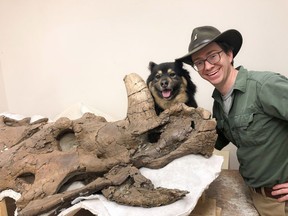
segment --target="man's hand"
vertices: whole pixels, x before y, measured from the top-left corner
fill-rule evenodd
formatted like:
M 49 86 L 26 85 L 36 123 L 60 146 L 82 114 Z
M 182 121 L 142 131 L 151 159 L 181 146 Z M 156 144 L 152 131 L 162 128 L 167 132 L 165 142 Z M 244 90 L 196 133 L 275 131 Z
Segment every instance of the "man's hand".
M 283 202 L 288 201 L 288 181 L 287 183 L 279 184 L 275 185 L 273 188 L 274 191 L 270 194 L 275 195 L 283 195 L 281 196 L 283 197 L 279 198 L 278 199 L 279 202 Z

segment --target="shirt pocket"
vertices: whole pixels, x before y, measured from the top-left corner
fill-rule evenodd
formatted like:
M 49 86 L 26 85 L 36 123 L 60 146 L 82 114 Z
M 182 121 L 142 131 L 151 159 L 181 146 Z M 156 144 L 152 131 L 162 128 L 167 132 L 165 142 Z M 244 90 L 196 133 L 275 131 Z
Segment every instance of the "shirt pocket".
M 234 127 L 238 129 L 247 130 L 248 126 L 252 124 L 253 120 L 253 113 L 249 114 L 247 114 L 235 116 L 234 121 Z
M 234 123 L 232 129 L 233 136 L 238 143 L 237 145 L 242 146 L 251 146 L 260 145 L 261 143 L 258 138 L 260 134 L 259 128 L 258 128 L 257 124 L 259 124 L 255 121 L 255 117 L 254 113 L 248 113 L 250 114 L 246 114 L 235 116 L 234 121 Z

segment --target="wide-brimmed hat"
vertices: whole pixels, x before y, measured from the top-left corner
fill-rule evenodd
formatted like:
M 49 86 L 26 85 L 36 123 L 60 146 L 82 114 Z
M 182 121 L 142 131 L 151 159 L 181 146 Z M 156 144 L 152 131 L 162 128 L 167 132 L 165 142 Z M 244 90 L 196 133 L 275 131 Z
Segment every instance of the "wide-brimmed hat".
M 180 58 L 176 59 L 177 60 L 192 65 L 193 63 L 191 57 L 191 55 L 203 48 L 212 42 L 224 42 L 233 47 L 233 57 L 235 57 L 240 49 L 242 44 L 242 35 L 237 30 L 233 29 L 228 30 L 222 33 L 217 29 L 215 27 L 209 26 L 202 26 L 196 28 L 192 31 L 191 40 L 188 49 L 188 54 L 187 54 Z

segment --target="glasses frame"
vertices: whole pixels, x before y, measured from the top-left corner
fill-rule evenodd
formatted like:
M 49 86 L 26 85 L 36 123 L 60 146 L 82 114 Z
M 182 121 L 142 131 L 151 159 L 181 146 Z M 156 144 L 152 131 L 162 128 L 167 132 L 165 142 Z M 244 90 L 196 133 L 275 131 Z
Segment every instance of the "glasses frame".
M 196 67 L 194 61 L 192 65 L 192 66 L 194 70 L 198 72 L 203 70 L 205 68 L 205 64 L 206 60 L 209 64 L 213 65 L 217 63 L 221 60 L 221 57 L 220 53 L 224 51 L 222 50 L 217 52 L 212 53 L 209 55 L 208 55 L 206 59 L 195 61 L 198 62 L 203 62 L 203 69 L 199 70 L 198 71 L 197 65 Z M 213 63 L 209 62 L 212 60 L 209 60 L 210 57 L 214 55 L 217 54 L 219 58 L 219 60 Z

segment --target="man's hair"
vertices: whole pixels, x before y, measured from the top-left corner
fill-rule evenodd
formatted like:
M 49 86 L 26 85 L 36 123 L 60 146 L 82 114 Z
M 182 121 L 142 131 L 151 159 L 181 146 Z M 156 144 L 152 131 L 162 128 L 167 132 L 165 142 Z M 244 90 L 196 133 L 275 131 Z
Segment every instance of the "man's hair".
M 230 45 L 224 42 L 216 42 L 222 49 L 226 54 L 230 51 L 234 52 L 233 51 L 234 49 L 235 48 Z M 234 55 L 231 63 L 233 67 L 234 64 Z

